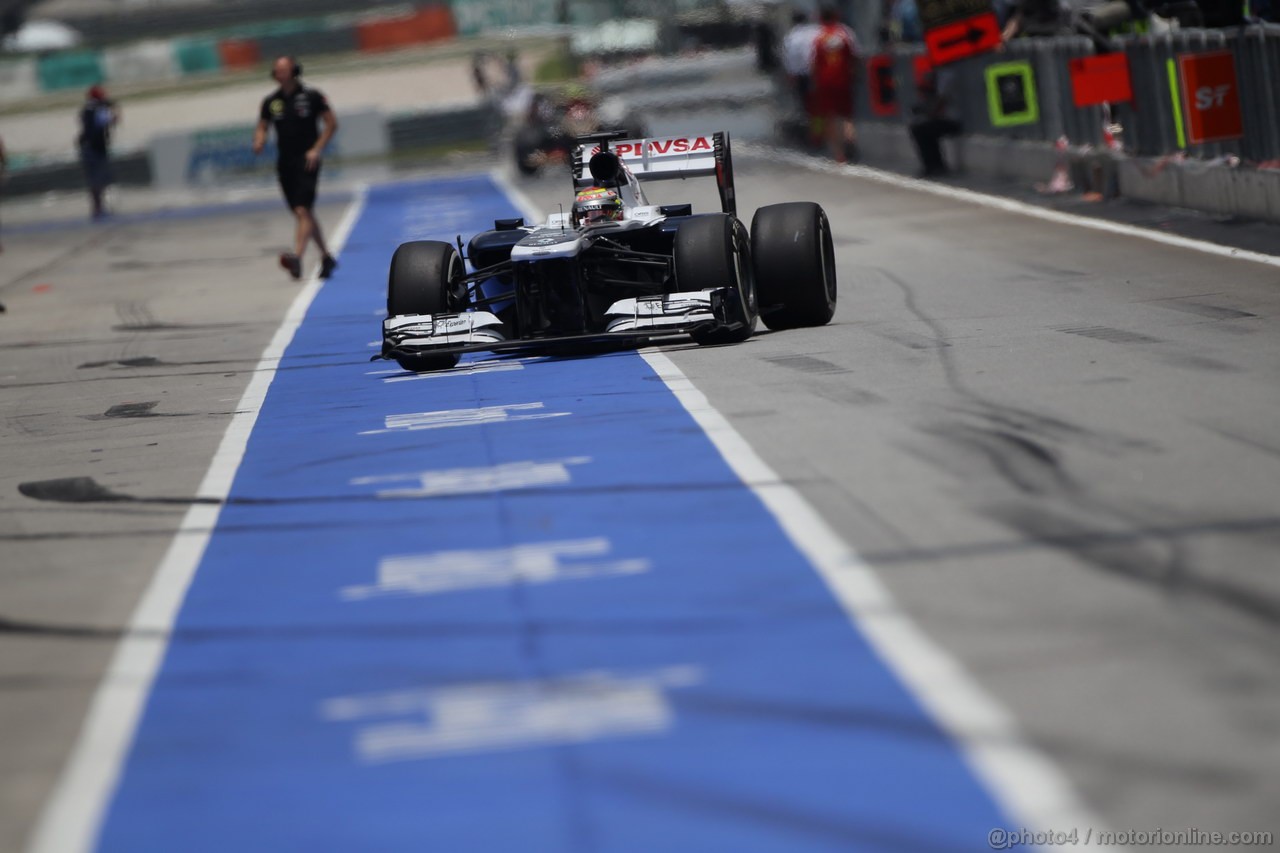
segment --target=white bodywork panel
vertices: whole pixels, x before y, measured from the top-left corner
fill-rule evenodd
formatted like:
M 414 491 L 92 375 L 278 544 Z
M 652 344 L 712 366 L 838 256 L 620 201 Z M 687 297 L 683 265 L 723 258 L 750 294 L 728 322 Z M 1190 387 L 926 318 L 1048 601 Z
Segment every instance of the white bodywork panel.
M 586 244 L 584 236 L 579 230 L 559 227 L 538 228 L 521 239 L 511 250 L 511 262 L 546 260 L 550 258 L 559 258 L 576 257 Z
M 433 346 L 490 343 L 497 343 L 506 340 L 499 330 L 501 322 L 494 314 L 482 311 L 471 311 L 457 314 L 419 315 L 401 315 L 383 320 L 383 339 L 395 346 L 429 347 Z
M 618 141 L 610 144 L 609 150 L 617 155 L 632 177 L 647 179 L 680 178 L 711 176 L 716 174 L 714 137 L 709 134 L 660 137 Z M 589 174 L 588 167 L 591 156 L 600 149 L 583 146 L 578 148 L 583 176 Z
M 666 328 L 675 328 L 703 321 L 715 321 L 712 309 L 712 290 L 705 290 L 625 299 L 612 304 L 605 314 L 609 319 L 607 332 L 650 330 L 660 331 Z

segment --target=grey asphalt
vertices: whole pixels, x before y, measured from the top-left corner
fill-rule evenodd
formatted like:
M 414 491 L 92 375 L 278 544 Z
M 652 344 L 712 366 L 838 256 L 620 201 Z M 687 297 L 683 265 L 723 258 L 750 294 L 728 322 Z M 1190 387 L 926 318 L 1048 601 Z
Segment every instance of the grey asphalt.
M 1280 830 L 1280 661 L 1275 654 L 1280 616 L 1280 335 L 1280 269 L 1022 217 L 870 182 L 744 156 L 737 158 L 741 214 L 775 200 L 821 201 L 833 221 L 841 284 L 840 310 L 827 328 L 761 334 L 739 347 L 668 346 L 666 352 L 763 457 L 861 553 L 914 619 L 1012 713 L 1034 743 L 1062 768 L 1095 813 L 1114 829 Z M 0 283 L 0 413 L 0 850 L 18 849 L 56 776 L 119 632 L 171 538 L 262 352 L 297 290 L 273 264 L 290 230 L 283 210 L 263 208 L 195 219 L 148 219 L 5 234 Z M 177 504 L 74 504 L 35 502 L 18 492 L 20 482 L 86 475 L 128 494 L 180 499 Z M 567 201 L 568 180 L 550 175 L 520 185 L 545 210 Z M 658 187 L 662 202 L 689 197 L 705 211 L 715 194 L 686 181 Z M 321 217 L 336 224 L 342 204 L 331 204 Z M 363 361 L 366 353 L 333 353 L 333 360 Z
M 275 197 L 269 207 L 232 208 L 229 215 L 191 219 L 144 213 L 95 226 L 73 225 L 42 230 L 15 229 L 5 233 L 0 274 L 0 403 L 0 723 L 0 851 L 18 851 L 78 732 L 85 710 L 129 615 L 166 550 L 203 476 L 262 353 L 300 287 L 278 268 L 275 256 L 292 240 L 291 218 Z M 85 476 L 138 496 L 176 499 L 176 503 L 50 503 L 20 495 L 21 483 Z M 320 207 L 321 220 L 335 225 L 343 205 Z M 84 202 L 67 199 L 66 214 L 80 217 Z M 357 362 L 362 354 L 336 354 Z
M 991 210 L 872 182 L 791 168 L 762 156 L 736 157 L 739 213 L 746 222 L 758 205 L 791 200 L 818 200 L 830 215 L 839 263 L 840 304 L 831 326 L 758 335 L 740 347 L 667 347 L 669 356 L 776 471 L 780 472 L 869 563 L 913 617 L 1015 716 L 1030 738 L 1066 772 L 1093 811 L 1114 829 L 1278 830 L 1280 791 L 1280 399 L 1280 269 Z M 1280 247 L 1280 230 L 1147 207 L 1083 206 L 1062 198 L 1057 204 L 1219 243 Z M 695 211 L 716 209 L 715 194 L 685 181 L 653 185 L 653 202 L 695 199 Z M 568 181 L 549 175 L 523 186 L 544 210 L 563 200 Z

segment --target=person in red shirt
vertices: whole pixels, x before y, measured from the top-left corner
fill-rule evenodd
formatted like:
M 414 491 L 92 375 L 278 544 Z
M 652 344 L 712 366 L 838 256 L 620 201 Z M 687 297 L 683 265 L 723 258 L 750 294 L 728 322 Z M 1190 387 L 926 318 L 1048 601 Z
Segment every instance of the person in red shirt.
M 824 6 L 820 13 L 820 29 L 815 39 L 811 67 L 812 104 L 814 116 L 822 122 L 824 135 L 836 162 L 843 163 L 856 154 L 856 135 L 853 123 L 853 97 L 858 51 L 857 40 L 852 30 L 841 22 L 835 7 Z

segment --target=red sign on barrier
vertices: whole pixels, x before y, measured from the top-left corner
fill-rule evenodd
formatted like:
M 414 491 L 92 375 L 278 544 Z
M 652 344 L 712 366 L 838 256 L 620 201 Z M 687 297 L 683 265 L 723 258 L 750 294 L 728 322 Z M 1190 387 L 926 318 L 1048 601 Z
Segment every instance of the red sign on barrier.
M 1131 80 L 1126 54 L 1114 53 L 1070 59 L 1069 64 L 1074 106 L 1085 107 L 1105 103 L 1124 103 L 1132 100 Z
M 1240 138 L 1244 133 L 1233 54 L 1229 50 L 1209 53 L 1178 55 L 1183 88 L 1183 98 L 1187 121 L 1187 137 L 1191 144 Z
M 898 109 L 893 64 L 893 57 L 889 54 L 877 54 L 867 61 L 871 109 L 874 114 L 881 117 L 892 117 L 897 115 Z
M 999 46 L 1002 41 L 1001 31 L 996 14 L 989 12 L 927 30 L 925 34 L 925 42 L 930 61 L 935 67 L 991 50 Z
M 926 77 L 932 69 L 932 66 L 927 55 L 922 54 L 915 57 L 913 61 L 914 82 L 917 88 L 922 85 Z

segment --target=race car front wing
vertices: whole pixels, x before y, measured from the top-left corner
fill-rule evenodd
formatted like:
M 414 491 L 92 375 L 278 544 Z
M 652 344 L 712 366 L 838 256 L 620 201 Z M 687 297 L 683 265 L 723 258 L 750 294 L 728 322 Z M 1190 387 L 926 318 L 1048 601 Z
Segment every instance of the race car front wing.
M 500 330 L 502 321 L 491 312 L 471 311 L 454 314 L 418 315 L 403 315 L 387 318 L 383 324 L 383 350 L 400 349 L 437 349 L 478 344 L 500 343 L 506 339 Z
M 608 319 L 607 332 L 634 332 L 639 331 L 660 332 L 697 325 L 706 322 L 716 323 L 723 319 L 723 310 L 719 319 L 715 310 L 723 300 L 726 289 L 709 290 L 624 299 L 613 304 L 604 314 Z
M 687 334 L 698 329 L 729 325 L 732 321 L 725 307 L 726 298 L 733 295 L 727 287 L 706 290 L 630 298 L 613 303 L 605 313 L 607 324 L 604 332 L 593 334 L 576 334 L 551 338 L 511 339 L 502 335 L 500 318 L 489 312 L 471 311 L 454 314 L 420 315 L 400 315 L 384 320 L 381 358 L 393 358 L 396 354 L 447 353 L 508 349 L 574 341 L 596 341 L 621 338 L 631 339 Z

